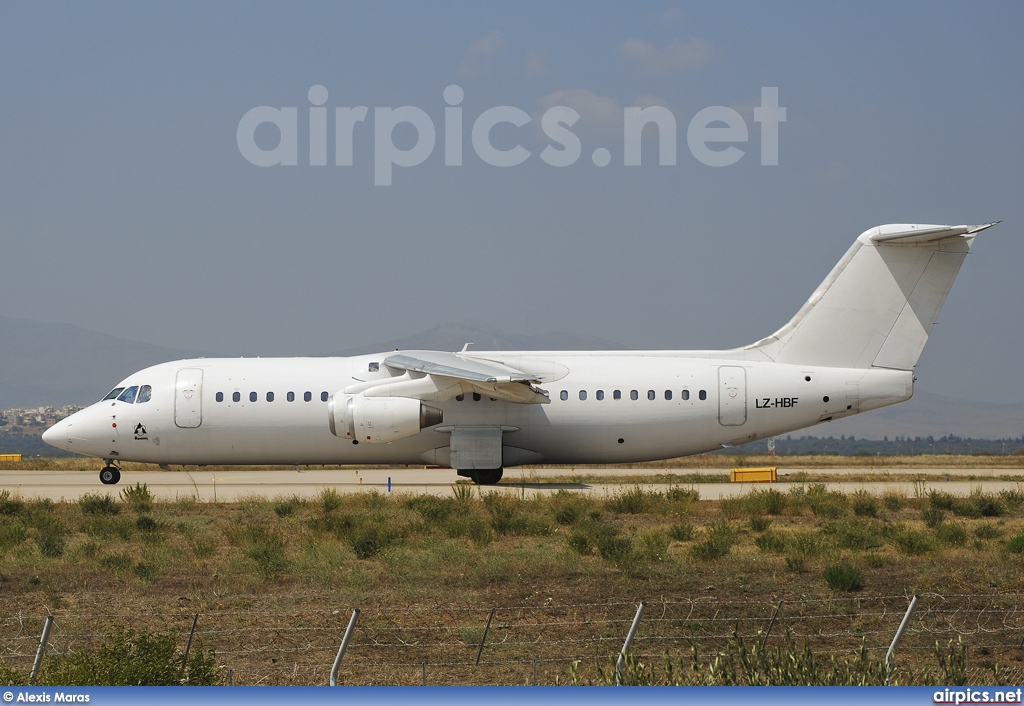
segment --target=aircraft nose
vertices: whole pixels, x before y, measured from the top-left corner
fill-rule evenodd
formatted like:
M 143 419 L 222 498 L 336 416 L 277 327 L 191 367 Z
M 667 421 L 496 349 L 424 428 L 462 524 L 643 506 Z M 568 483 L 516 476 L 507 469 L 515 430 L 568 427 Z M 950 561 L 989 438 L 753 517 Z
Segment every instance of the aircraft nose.
M 68 425 L 66 420 L 61 420 L 43 432 L 41 437 L 44 442 L 57 448 L 67 450 L 68 446 Z

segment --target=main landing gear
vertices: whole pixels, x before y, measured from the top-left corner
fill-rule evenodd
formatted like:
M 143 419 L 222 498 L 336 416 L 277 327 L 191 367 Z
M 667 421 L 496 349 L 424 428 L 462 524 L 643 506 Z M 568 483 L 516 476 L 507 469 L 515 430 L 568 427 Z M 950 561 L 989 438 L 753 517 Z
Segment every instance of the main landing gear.
M 99 475 L 101 483 L 108 485 L 118 484 L 121 476 L 119 468 L 116 467 L 111 460 L 107 459 L 105 467 L 101 470 Z
M 457 470 L 457 475 L 470 478 L 475 484 L 482 485 L 493 485 L 498 483 L 503 477 L 503 468 L 495 469 L 473 470 Z

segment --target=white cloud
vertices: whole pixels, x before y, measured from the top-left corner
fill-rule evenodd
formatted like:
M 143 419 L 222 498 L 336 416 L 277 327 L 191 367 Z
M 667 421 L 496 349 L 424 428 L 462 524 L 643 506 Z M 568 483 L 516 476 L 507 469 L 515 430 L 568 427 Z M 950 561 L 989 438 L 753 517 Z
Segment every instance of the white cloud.
M 459 73 L 463 75 L 479 75 L 487 73 L 490 69 L 491 59 L 508 45 L 503 34 L 497 29 L 484 36 L 472 41 L 460 66 Z
M 623 120 L 623 108 L 614 98 L 599 95 L 587 89 L 565 89 L 550 93 L 541 98 L 542 112 L 554 106 L 567 106 L 577 111 L 581 116 L 573 131 L 579 132 L 600 133 L 620 133 Z
M 711 54 L 711 44 L 704 39 L 697 38 L 686 41 L 677 40 L 662 48 L 655 47 L 652 43 L 632 38 L 619 47 L 620 54 L 626 63 L 643 72 L 657 75 L 674 73 L 697 67 L 707 62 Z

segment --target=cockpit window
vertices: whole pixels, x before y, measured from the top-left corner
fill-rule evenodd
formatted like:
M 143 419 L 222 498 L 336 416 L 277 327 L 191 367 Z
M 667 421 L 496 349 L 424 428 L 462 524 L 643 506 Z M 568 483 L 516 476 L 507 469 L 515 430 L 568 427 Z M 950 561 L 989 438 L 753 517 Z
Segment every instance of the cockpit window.
M 124 389 L 123 387 L 117 387 L 108 393 L 102 400 L 109 400 L 116 399 L 121 393 Z
M 152 389 L 150 385 L 144 385 L 140 387 L 138 395 L 136 402 L 138 404 L 144 403 L 150 401 L 151 397 Z
M 118 396 L 117 400 L 130 404 L 134 403 L 138 390 L 138 386 L 132 386 L 127 388 Z

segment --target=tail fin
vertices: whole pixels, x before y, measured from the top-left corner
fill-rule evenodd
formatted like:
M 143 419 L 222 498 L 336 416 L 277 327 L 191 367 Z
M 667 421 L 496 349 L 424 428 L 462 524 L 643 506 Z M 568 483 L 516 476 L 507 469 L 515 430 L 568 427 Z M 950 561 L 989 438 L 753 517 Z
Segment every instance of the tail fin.
M 977 233 L 996 224 L 990 223 L 978 226 L 883 225 L 864 232 L 789 323 L 770 336 L 749 346 L 779 363 L 859 368 L 880 367 L 911 371 L 916 364 L 933 325 Z

